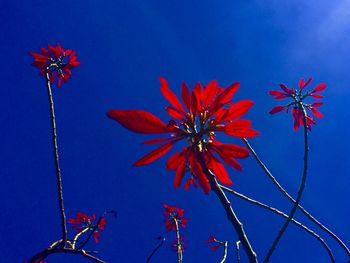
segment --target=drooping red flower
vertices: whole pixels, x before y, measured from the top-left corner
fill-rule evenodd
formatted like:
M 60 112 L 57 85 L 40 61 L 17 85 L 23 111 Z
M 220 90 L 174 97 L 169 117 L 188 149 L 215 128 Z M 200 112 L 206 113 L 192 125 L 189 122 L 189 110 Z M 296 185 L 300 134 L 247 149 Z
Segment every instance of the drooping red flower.
M 96 216 L 95 214 L 91 215 L 88 215 L 80 212 L 76 212 L 76 218 L 69 218 L 68 223 L 73 225 L 73 228 L 79 231 L 83 231 L 83 230 L 87 229 L 90 231 L 94 231 L 93 237 L 96 243 L 99 243 L 99 238 L 100 234 L 98 230 L 104 230 L 105 226 L 107 222 L 105 216 L 101 217 L 96 223 Z M 98 224 L 97 226 L 95 225 Z
M 32 65 L 40 69 L 40 74 L 45 76 L 47 72 L 51 83 L 53 83 L 55 79 L 58 79 L 58 87 L 61 87 L 62 81 L 67 82 L 69 78 L 70 78 L 72 74 L 71 69 L 81 64 L 77 60 L 76 52 L 70 49 L 64 50 L 59 43 L 54 47 L 49 44 L 47 49 L 45 48 L 41 48 L 41 53 L 30 52 L 33 57 L 34 57 L 34 61 Z
M 274 99 L 279 100 L 286 98 L 290 98 L 291 102 L 289 104 L 282 106 L 281 105 L 273 107 L 269 114 L 273 114 L 284 111 L 288 112 L 291 106 L 292 108 L 291 112 L 294 120 L 294 130 L 297 131 L 300 126 L 304 126 L 304 118 L 303 109 L 311 111 L 315 116 L 319 118 L 323 118 L 323 114 L 316 109 L 324 104 L 321 102 L 315 102 L 311 104 L 304 103 L 304 100 L 308 97 L 312 97 L 316 99 L 321 99 L 324 97 L 317 93 L 323 91 L 326 87 L 325 83 L 318 84 L 313 90 L 304 92 L 304 88 L 308 86 L 311 82 L 313 78 L 309 78 L 306 82 L 302 78 L 299 82 L 299 89 L 288 88 L 285 84 L 280 84 L 282 91 L 273 90 L 269 91 L 269 95 L 274 96 Z M 306 112 L 306 124 L 308 129 L 311 130 L 312 125 L 316 124 L 315 119 Z
M 239 83 L 234 83 L 227 88 L 220 88 L 217 81 L 212 81 L 203 88 L 198 82 L 191 93 L 186 84 L 182 84 L 182 104 L 178 98 L 169 88 L 167 82 L 164 78 L 160 78 L 161 84 L 161 91 L 170 104 L 166 110 L 172 119 L 166 124 L 153 114 L 140 110 L 111 110 L 106 115 L 131 131 L 144 134 L 164 134 L 169 133 L 169 137 L 149 140 L 143 143 L 148 144 L 164 143 L 162 145 L 135 162 L 134 166 L 146 165 L 156 160 L 168 152 L 177 141 L 186 140 L 188 144 L 180 151 L 171 156 L 167 162 L 167 169 L 176 171 L 174 182 L 175 188 L 179 187 L 186 171 L 190 171 L 190 177 L 185 184 L 186 189 L 197 182 L 205 193 L 209 193 L 210 187 L 209 182 L 198 160 L 199 155 L 205 160 L 208 167 L 222 184 L 233 185 L 226 170 L 219 158 L 225 163 L 239 171 L 243 169 L 236 159 L 246 158 L 250 155 L 246 148 L 233 144 L 223 144 L 216 140 L 215 136 L 218 131 L 230 136 L 241 138 L 249 138 L 257 136 L 258 132 L 252 129 L 250 120 L 239 120 L 250 108 L 255 103 L 246 99 L 232 104 L 232 98 L 239 87 Z
M 165 222 L 166 230 L 168 231 L 175 230 L 176 228 L 176 221 L 178 225 L 184 228 L 185 228 L 187 223 L 188 223 L 188 219 L 184 218 L 184 209 L 176 207 L 177 206 L 170 206 L 166 204 L 162 204 L 165 209 L 164 213 L 162 214 L 166 217 Z
M 179 243 L 180 247 L 182 253 L 184 253 L 186 248 L 187 248 L 187 243 L 185 241 L 185 236 L 180 236 L 179 239 Z M 178 250 L 178 239 L 176 238 L 175 238 L 171 246 L 173 250 L 177 252 Z

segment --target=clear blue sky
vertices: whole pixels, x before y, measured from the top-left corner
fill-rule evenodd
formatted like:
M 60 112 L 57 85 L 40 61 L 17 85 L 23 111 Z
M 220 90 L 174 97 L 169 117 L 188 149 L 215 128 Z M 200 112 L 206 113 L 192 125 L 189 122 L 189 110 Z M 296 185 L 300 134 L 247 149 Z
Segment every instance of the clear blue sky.
M 76 49 L 81 66 L 74 69 L 73 76 L 69 83 L 54 89 L 65 203 L 68 218 L 74 216 L 76 211 L 100 214 L 106 209 L 115 209 L 119 212 L 116 220 L 110 219 L 98 245 L 91 244 L 90 248 L 99 251 L 99 256 L 108 262 L 143 262 L 157 242 L 154 238 L 165 232 L 161 204 L 166 203 L 184 208 L 189 221 L 187 229 L 182 232 L 186 237 L 188 245 L 183 262 L 218 262 L 222 251 L 212 252 L 204 242 L 210 234 L 230 241 L 229 261 L 234 262 L 233 244 L 236 237 L 215 195 L 204 195 L 201 190 L 192 189 L 187 192 L 173 188 L 174 173 L 165 169 L 165 157 L 146 167 L 132 167 L 132 163 L 152 148 L 139 143 L 151 137 L 131 133 L 107 118 L 104 114 L 110 109 L 142 109 L 153 112 L 167 122 L 167 115 L 163 108 L 167 105 L 159 90 L 159 76 L 164 76 L 169 82 L 172 89 L 178 94 L 183 80 L 191 86 L 198 81 L 204 84 L 216 78 L 223 87 L 240 80 L 241 86 L 236 99 L 250 99 L 257 102 L 248 115 L 261 135 L 251 141 L 256 150 L 282 184 L 295 196 L 301 176 L 302 166 L 302 132 L 292 131 L 292 116 L 285 114 L 269 116 L 268 111 L 277 104 L 267 93 L 269 89 L 277 89 L 280 82 L 295 87 L 301 77 L 314 77 L 313 85 L 324 82 L 328 84 L 322 109 L 325 118 L 317 122 L 310 136 L 310 172 L 302 203 L 318 218 L 350 244 L 349 167 L 350 75 L 350 1 L 276 1 L 207 1 L 154 1 L 132 0 L 80 1 L 20 1 L 2 0 L 0 4 L 1 58 L 0 134 L 1 198 L 0 236 L 1 262 L 21 262 L 60 237 L 59 219 L 47 97 L 44 80 L 31 65 L 32 59 L 28 54 L 48 44 L 61 43 L 63 47 Z M 279 217 L 232 197 L 232 202 L 261 260 L 283 222 Z M 229 169 L 236 190 L 286 211 L 292 207 L 272 185 L 251 157 L 241 162 L 245 170 L 241 173 Z M 315 240 L 291 224 L 270 262 L 329 262 L 326 254 Z M 169 247 L 173 237 L 169 232 L 167 242 L 153 262 L 176 262 L 176 256 Z M 51 256 L 47 262 L 86 262 L 76 256 Z M 333 249 L 338 262 L 345 262 L 345 255 L 332 240 L 320 231 Z M 299 219 L 316 229 L 309 221 L 297 213 Z M 232 138 L 225 142 L 240 143 Z

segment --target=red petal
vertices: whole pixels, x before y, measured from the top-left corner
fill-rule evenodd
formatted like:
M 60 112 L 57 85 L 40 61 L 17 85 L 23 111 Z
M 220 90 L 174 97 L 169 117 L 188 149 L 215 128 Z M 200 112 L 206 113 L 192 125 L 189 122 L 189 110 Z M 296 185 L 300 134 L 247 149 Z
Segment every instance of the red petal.
M 210 189 L 210 185 L 208 180 L 205 174 L 204 174 L 200 165 L 194 156 L 191 156 L 190 161 L 190 166 L 191 170 L 196 177 L 199 184 L 204 193 L 208 193 Z
M 224 156 L 228 158 L 247 158 L 249 155 L 249 151 L 244 147 L 239 146 L 234 144 L 217 144 L 212 148 L 221 156 L 219 157 Z
M 202 107 L 201 103 L 202 101 L 202 88 L 200 84 L 201 83 L 196 83 L 196 84 L 192 92 L 192 112 L 195 113 L 200 112 Z
M 313 107 L 319 107 L 323 105 L 323 103 L 321 102 L 315 102 L 310 105 Z
M 269 113 L 272 114 L 274 114 L 282 111 L 287 107 L 283 106 L 276 106 L 273 108 L 272 109 Z
M 235 83 L 234 83 L 223 91 L 222 93 L 218 95 L 218 96 L 213 103 L 215 106 L 219 104 L 224 104 L 229 103 L 232 99 L 232 97 L 236 92 L 239 88 L 240 84 L 241 83 L 237 82 Z
M 249 109 L 253 106 L 254 102 L 249 100 L 242 100 L 232 105 L 228 111 L 227 115 L 223 118 L 222 118 L 220 122 L 230 121 L 232 120 L 240 117 L 247 113 Z
M 315 108 L 311 108 L 312 113 L 317 117 L 319 118 L 323 118 L 324 117 L 322 113 L 316 109 Z
M 184 176 L 186 169 L 187 164 L 187 160 L 184 159 L 180 164 L 177 169 L 176 172 L 176 174 L 174 180 L 174 187 L 177 188 L 179 187 Z
M 209 106 L 213 99 L 216 94 L 217 94 L 218 90 L 218 84 L 217 80 L 213 80 L 206 85 L 204 89 L 203 102 L 203 107 L 206 108 Z
M 233 185 L 232 181 L 231 181 L 227 172 L 225 168 L 217 158 L 212 155 L 211 157 L 210 168 L 212 168 L 215 175 L 221 183 L 228 185 Z
M 283 84 L 280 84 L 281 89 L 287 93 L 290 94 L 294 93 L 293 89 L 288 88 L 288 87 Z
M 94 232 L 94 233 L 93 237 L 96 243 L 98 244 L 99 243 L 99 239 L 100 233 L 98 232 Z
M 184 118 L 180 111 L 179 112 L 176 108 L 169 106 L 165 108 L 167 109 L 166 110 L 169 115 L 170 116 L 175 119 L 180 120 L 184 120 Z
M 312 93 L 315 92 L 319 92 L 323 91 L 326 87 L 327 85 L 324 83 L 320 83 L 322 84 L 318 84 L 314 89 L 312 92 Z
M 152 114 L 148 112 L 140 110 L 112 110 L 107 113 L 108 117 L 116 121 L 124 127 L 130 130 L 138 133 L 151 134 L 158 134 L 167 133 L 168 131 L 167 126 L 159 118 Z
M 164 96 L 168 101 L 168 102 L 181 112 L 185 115 L 185 111 L 181 103 L 178 99 L 176 95 L 168 88 L 168 84 L 166 80 L 164 78 L 160 77 L 161 86 L 160 89 Z
M 319 99 L 323 99 L 324 97 L 322 95 L 311 93 L 310 96 L 312 96 L 314 98 Z
M 184 158 L 184 151 L 183 151 L 173 154 L 167 161 L 166 166 L 168 170 L 176 170 L 181 163 L 183 162 Z
M 135 161 L 134 166 L 139 166 L 148 164 L 158 159 L 169 151 L 172 147 L 175 142 L 176 141 L 171 141 L 157 148 L 140 159 L 136 162 Z
M 188 110 L 189 112 L 191 109 L 191 94 L 189 89 L 185 82 L 183 82 L 182 85 L 182 99 L 184 103 Z

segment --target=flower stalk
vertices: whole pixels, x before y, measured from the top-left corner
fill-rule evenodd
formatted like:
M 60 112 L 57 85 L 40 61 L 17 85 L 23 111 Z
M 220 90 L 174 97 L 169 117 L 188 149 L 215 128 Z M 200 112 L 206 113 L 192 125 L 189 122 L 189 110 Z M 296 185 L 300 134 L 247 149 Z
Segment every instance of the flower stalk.
M 156 246 L 148 257 L 146 263 L 149 263 L 151 259 L 154 255 L 163 245 L 166 239 L 164 238 L 166 237 L 159 236 L 160 243 Z
M 179 228 L 178 219 L 176 218 L 174 218 L 175 227 L 176 239 L 177 255 L 177 261 L 178 263 L 182 263 L 183 257 L 183 252 L 182 254 L 183 249 L 182 246 L 179 232 Z
M 60 212 L 61 222 L 62 240 L 61 245 L 62 249 L 65 245 L 67 240 L 67 233 L 66 218 L 64 206 L 63 194 L 62 179 L 59 158 L 57 139 L 56 125 L 55 116 L 54 104 L 53 99 L 49 73 L 47 72 L 45 76 L 46 76 L 46 82 L 48 94 L 49 103 L 50 107 L 51 118 L 52 132 L 52 136 L 53 150 L 55 163 L 56 175 L 58 194 L 59 208 Z M 49 68 L 47 68 L 48 72 Z
M 265 263 L 268 262 L 279 242 L 285 232 L 295 213 L 297 209 L 301 199 L 306 183 L 307 176 L 308 170 L 308 156 L 309 152 L 308 139 L 308 132 L 309 126 L 307 123 L 307 115 L 304 107 L 301 103 L 300 106 L 300 111 L 301 109 L 303 115 L 304 137 L 304 161 L 303 174 L 300 186 L 298 192 L 297 197 L 292 209 L 289 214 L 288 218 L 287 219 L 281 228 L 278 234 L 268 252 L 263 262 Z

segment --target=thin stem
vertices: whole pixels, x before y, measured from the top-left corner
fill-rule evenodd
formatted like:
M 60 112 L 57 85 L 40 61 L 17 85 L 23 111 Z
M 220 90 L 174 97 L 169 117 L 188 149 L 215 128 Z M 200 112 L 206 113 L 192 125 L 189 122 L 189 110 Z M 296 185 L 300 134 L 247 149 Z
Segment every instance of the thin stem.
M 66 243 L 67 239 L 67 232 L 66 219 L 64 207 L 63 196 L 62 180 L 59 162 L 59 157 L 57 141 L 56 123 L 55 118 L 54 104 L 53 99 L 50 81 L 49 73 L 47 71 L 46 76 L 46 81 L 49 101 L 51 114 L 52 134 L 52 138 L 54 154 L 55 163 L 56 175 L 58 192 L 58 196 L 59 206 L 61 217 L 62 240 L 61 246 L 64 247 Z
M 220 186 L 223 190 L 231 193 L 240 198 L 258 206 L 273 212 L 285 218 L 288 218 L 288 215 L 275 208 L 250 198 L 244 195 L 224 186 L 220 185 Z M 336 262 L 333 254 L 331 250 L 325 241 L 316 233 L 298 221 L 292 218 L 292 222 L 299 227 L 314 237 L 320 242 L 327 252 L 332 262 Z
M 228 249 L 228 241 L 224 241 L 223 244 L 224 242 L 224 251 L 223 256 L 220 262 L 220 263 L 224 263 L 226 261 Z
M 240 263 L 240 252 L 239 254 L 240 250 L 240 243 L 241 243 L 239 239 L 238 242 L 237 240 L 235 244 L 236 250 L 237 263 Z
M 250 144 L 247 139 L 244 138 L 242 139 L 246 146 L 252 154 L 256 161 L 265 173 L 272 181 L 273 183 L 280 191 L 286 197 L 294 204 L 295 203 L 295 199 L 283 188 L 277 180 L 268 169 L 257 154 Z M 343 249 L 350 259 L 350 250 L 345 244 L 338 236 L 325 226 L 318 220 L 307 211 L 304 207 L 299 204 L 298 207 L 306 216 L 323 230 L 331 236 Z
M 28 263 L 33 263 L 43 260 L 52 254 L 61 254 L 59 253 L 72 254 L 81 255 L 81 256 L 86 258 L 90 260 L 91 261 L 99 263 L 106 263 L 106 262 L 96 257 L 89 254 L 86 251 L 82 250 L 75 250 L 70 248 L 66 248 L 59 247 L 52 249 L 50 249 L 48 248 L 38 253 L 31 258 L 29 259 Z
M 252 247 L 244 230 L 243 225 L 239 220 L 236 215 L 234 211 L 230 202 L 223 191 L 219 186 L 217 181 L 214 175 L 208 168 L 201 154 L 198 154 L 198 159 L 203 171 L 206 175 L 208 179 L 212 189 L 216 194 L 221 202 L 226 212 L 227 216 L 229 220 L 233 226 L 238 236 L 239 240 L 241 240 L 243 247 L 248 258 L 250 263 L 257 263 L 257 256 Z
M 182 246 L 180 238 L 179 229 L 178 221 L 175 217 L 174 219 L 175 225 L 176 236 L 177 246 L 177 261 L 178 263 L 182 263 L 183 256 L 182 253 Z
M 77 250 L 79 250 L 83 248 L 88 242 L 91 238 L 97 229 L 101 221 L 104 216 L 101 216 L 94 227 L 92 229 L 88 228 L 87 229 L 87 230 L 91 230 L 89 234 L 85 240 L 77 247 Z
M 151 259 L 154 255 L 163 245 L 165 241 L 165 237 L 161 237 L 160 235 L 159 240 L 160 238 L 160 243 L 156 246 L 148 257 L 146 263 L 149 263 Z
M 75 246 L 78 239 L 81 235 L 89 230 L 89 228 L 87 227 L 85 228 L 76 234 L 76 235 L 73 240 L 72 247 L 72 249 L 75 249 Z
M 296 200 L 289 214 L 288 218 L 283 225 L 280 230 L 266 256 L 263 262 L 265 263 L 268 262 L 279 242 L 281 238 L 286 230 L 294 215 L 297 209 L 303 193 L 306 183 L 308 168 L 308 155 L 309 151 L 308 142 L 308 128 L 307 124 L 305 108 L 301 105 L 303 113 L 304 133 L 304 163 L 303 174 L 300 186 L 298 192 Z

